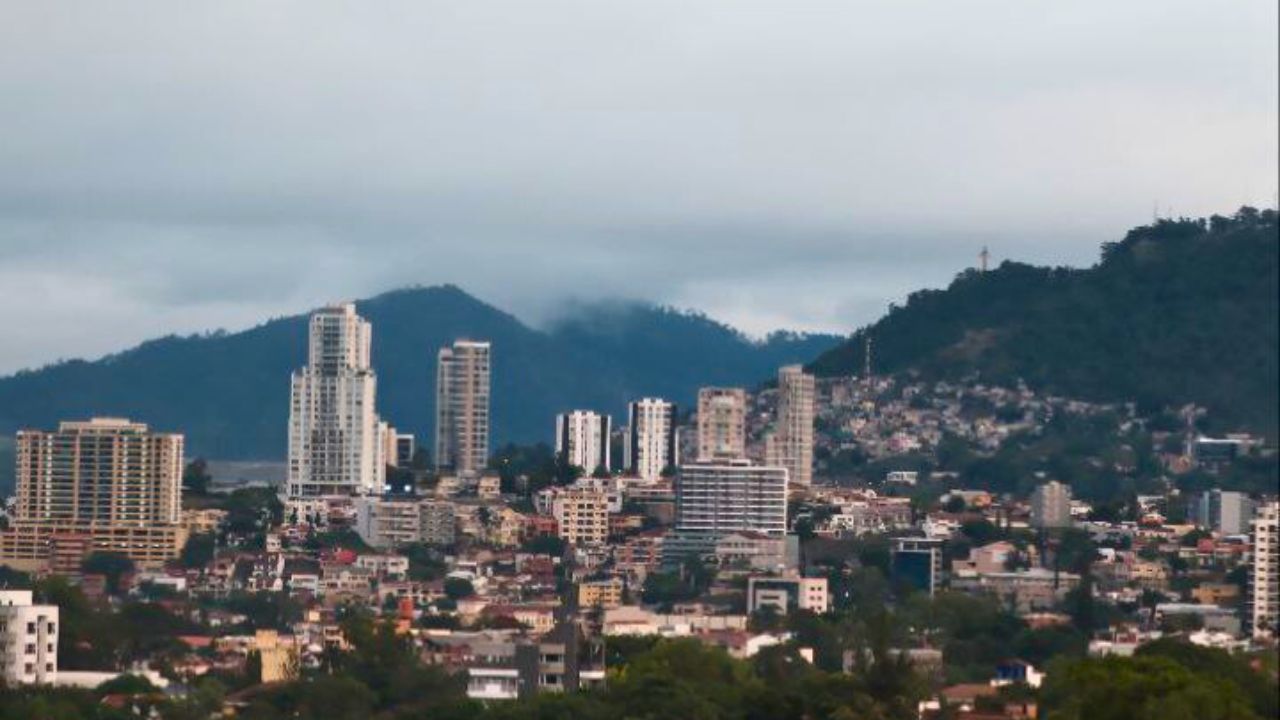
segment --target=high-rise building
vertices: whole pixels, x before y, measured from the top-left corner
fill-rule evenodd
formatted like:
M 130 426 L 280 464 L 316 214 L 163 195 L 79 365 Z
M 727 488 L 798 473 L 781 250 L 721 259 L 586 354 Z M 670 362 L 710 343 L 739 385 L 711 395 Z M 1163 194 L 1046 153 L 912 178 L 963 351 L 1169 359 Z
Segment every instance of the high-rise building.
M 773 536 L 785 536 L 787 526 L 787 506 L 788 472 L 785 468 L 757 465 L 745 460 L 731 460 L 720 462 L 683 464 L 678 469 L 675 481 L 676 511 L 676 530 L 681 534 L 718 537 L 729 533 L 750 532 Z
M 489 449 L 491 374 L 491 343 L 457 339 L 451 346 L 439 349 L 437 370 L 435 463 L 438 470 L 452 472 L 457 477 L 478 478 L 487 466 Z
M 58 664 L 57 655 L 59 624 L 59 610 L 58 606 L 34 604 L 32 591 L 0 589 L 0 679 L 6 685 L 52 684 L 56 681 Z
M 629 425 L 625 441 L 626 470 L 643 479 L 655 480 L 662 476 L 663 471 L 679 464 L 679 456 L 676 432 L 677 408 L 674 403 L 655 398 L 645 398 L 630 403 L 628 414 Z
M 22 430 L 16 435 L 16 500 L 11 527 L 0 535 L 0 562 L 24 569 L 42 569 L 52 561 L 53 550 L 62 538 L 79 538 L 77 545 L 91 551 L 109 551 L 124 554 L 140 565 L 155 567 L 178 554 L 186 537 L 181 524 L 181 480 L 183 469 L 183 435 L 151 432 L 146 425 L 116 418 L 96 418 L 82 422 L 61 422 L 57 431 Z
M 1246 493 L 1213 489 L 1204 492 L 1194 498 L 1188 510 L 1192 520 L 1199 526 L 1222 534 L 1235 535 L 1248 533 L 1254 512 L 1254 503 Z
M 320 506 L 329 498 L 380 492 L 384 485 L 388 426 L 380 422 L 375 408 L 376 376 L 370 365 L 371 325 L 357 314 L 353 303 L 325 307 L 311 314 L 307 365 L 292 374 L 286 498 L 291 518 L 298 521 L 320 517 Z
M 1055 481 L 1051 481 L 1035 488 L 1031 497 L 1031 526 L 1043 529 L 1071 527 L 1072 523 L 1070 508 L 1072 496 L 1071 486 Z
M 571 412 L 559 414 L 556 419 L 556 451 L 563 461 L 569 465 L 581 468 L 590 475 L 599 467 L 607 471 L 611 468 L 610 446 L 611 418 L 607 415 L 584 410 L 576 410 Z
M 416 443 L 414 434 L 399 433 L 395 435 L 395 462 L 388 464 L 393 464 L 397 467 L 406 469 L 412 467 L 414 457 L 416 450 Z
M 697 419 L 697 456 L 699 461 L 709 461 L 719 459 L 735 459 L 745 457 L 746 393 L 742 388 L 728 388 L 709 387 L 700 389 L 698 396 Z
M 774 430 L 766 439 L 766 457 L 768 464 L 788 468 L 790 481 L 793 487 L 807 487 L 812 484 L 814 444 L 814 427 L 816 384 L 813 376 L 804 372 L 800 364 L 781 367 L 778 374 L 778 390 L 777 423 Z
M 1248 619 L 1253 636 L 1259 638 L 1280 636 L 1280 502 L 1273 501 L 1260 507 L 1252 523 L 1252 558 L 1249 577 Z

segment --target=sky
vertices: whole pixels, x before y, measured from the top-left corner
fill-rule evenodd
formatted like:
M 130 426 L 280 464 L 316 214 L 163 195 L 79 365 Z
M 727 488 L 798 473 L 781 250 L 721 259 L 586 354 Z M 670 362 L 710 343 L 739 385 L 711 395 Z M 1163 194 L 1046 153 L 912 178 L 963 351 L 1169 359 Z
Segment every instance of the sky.
M 1095 261 L 1099 245 L 1160 214 L 1197 216 L 1273 204 L 1277 187 L 1277 3 L 1269 0 L 916 1 L 582 0 L 335 3 L 7 2 L 0 4 L 0 275 L 0 374 L 65 358 L 96 357 L 162 334 L 241 328 L 335 300 L 365 297 L 403 285 L 453 283 L 535 325 L 554 321 L 568 306 L 603 298 L 639 299 L 699 310 L 755 335 L 776 328 L 850 332 L 917 288 L 943 286 L 989 245 L 993 259 L 1083 266 Z

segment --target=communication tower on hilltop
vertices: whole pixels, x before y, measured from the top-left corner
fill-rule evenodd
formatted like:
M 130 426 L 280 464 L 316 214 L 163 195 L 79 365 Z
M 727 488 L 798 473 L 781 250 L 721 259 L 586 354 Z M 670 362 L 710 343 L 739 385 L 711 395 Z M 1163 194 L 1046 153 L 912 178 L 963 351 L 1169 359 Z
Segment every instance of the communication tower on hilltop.
M 990 255 L 987 246 L 984 246 L 979 254 L 980 266 L 981 273 L 987 272 Z

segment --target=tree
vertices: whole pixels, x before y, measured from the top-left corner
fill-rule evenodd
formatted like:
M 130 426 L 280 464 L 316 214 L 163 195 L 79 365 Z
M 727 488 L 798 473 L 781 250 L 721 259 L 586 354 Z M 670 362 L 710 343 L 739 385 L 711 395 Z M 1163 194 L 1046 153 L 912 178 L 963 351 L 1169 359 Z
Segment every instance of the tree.
M 121 589 L 121 581 L 123 577 L 134 572 L 134 564 L 132 560 L 123 554 L 111 552 L 94 552 L 85 558 L 82 564 L 82 572 L 89 574 L 100 574 L 105 577 L 108 591 L 112 594 L 118 594 Z
M 207 462 L 202 458 L 196 458 L 186 465 L 183 472 L 182 481 L 183 490 L 191 495 L 202 496 L 207 494 L 212 478 L 207 469 Z
M 216 538 L 211 534 L 194 534 L 189 537 L 180 556 L 180 562 L 184 568 L 203 568 L 213 559 L 216 546 Z
M 1259 717 L 1242 697 L 1238 687 L 1202 674 L 1197 674 L 1167 657 L 1139 657 L 1129 658 L 1113 657 L 1054 662 L 1049 669 L 1041 695 L 1049 720 L 1254 720 Z
M 461 578 L 451 578 L 446 579 L 444 583 L 444 591 L 447 597 L 455 601 L 475 594 L 475 590 L 473 584 L 468 580 Z

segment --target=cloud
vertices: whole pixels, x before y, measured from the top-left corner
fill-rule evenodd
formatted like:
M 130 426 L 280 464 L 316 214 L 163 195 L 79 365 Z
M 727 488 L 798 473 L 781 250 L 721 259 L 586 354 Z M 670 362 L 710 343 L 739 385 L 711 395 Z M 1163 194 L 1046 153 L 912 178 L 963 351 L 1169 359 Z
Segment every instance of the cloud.
M 22 333 L 0 347 L 0 372 L 66 356 L 100 354 L 162 332 L 243 326 L 269 316 L 408 283 L 454 282 L 532 321 L 546 319 L 569 298 L 634 297 L 697 307 L 756 333 L 778 326 L 848 330 L 918 286 L 943 284 L 986 244 L 998 256 L 1053 263 L 1090 263 L 1099 244 L 1150 218 L 1152 206 L 1195 215 L 1271 201 L 1277 170 L 1276 5 L 1253 2 L 1024 3 L 661 1 L 638 3 L 550 1 L 531 3 L 389 2 L 374 6 L 319 2 L 28 4 L 8 8 L 0 36 L 0 314 Z

